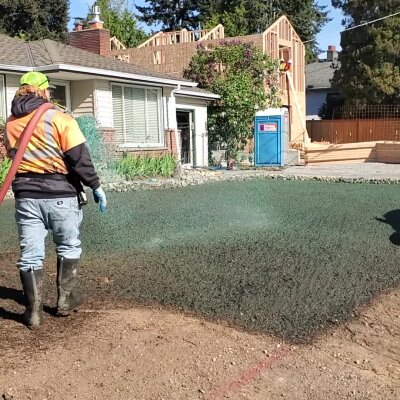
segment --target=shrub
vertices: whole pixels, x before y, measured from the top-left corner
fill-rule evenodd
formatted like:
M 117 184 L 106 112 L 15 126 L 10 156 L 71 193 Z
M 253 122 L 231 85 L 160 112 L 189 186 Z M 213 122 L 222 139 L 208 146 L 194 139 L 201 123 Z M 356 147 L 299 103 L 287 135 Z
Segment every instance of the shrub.
M 137 178 L 144 178 L 161 176 L 162 177 L 171 177 L 175 172 L 177 165 L 176 158 L 171 155 L 166 155 L 158 157 L 140 156 L 133 156 L 129 154 L 125 154 L 123 159 L 116 162 L 115 167 L 118 174 L 125 177 L 125 179 L 130 180 Z
M 4 159 L 0 161 L 0 186 L 2 185 L 5 179 L 9 169 L 11 165 L 11 159 L 5 158 Z
M 105 142 L 100 125 L 93 115 L 83 115 L 75 119 L 77 122 L 86 140 L 86 144 L 89 150 L 93 162 L 97 172 L 99 175 L 102 181 L 111 181 L 116 178 L 115 170 L 113 169 L 114 153 L 114 145 Z
M 96 119 L 93 115 L 83 115 L 75 119 L 77 122 L 86 140 L 86 144 L 90 152 L 92 160 L 97 168 L 98 168 L 111 161 L 112 156 L 109 154 L 108 148 L 104 142 L 104 139 L 99 125 Z
M 185 78 L 198 82 L 200 87 L 218 94 L 221 98 L 208 106 L 208 134 L 210 143 L 217 142 L 226 143 L 227 158 L 235 158 L 237 150 L 242 150 L 249 139 L 253 137 L 253 130 L 252 126 L 254 117 L 257 110 L 272 107 L 281 107 L 281 92 L 279 84 L 279 63 L 266 54 L 252 44 L 232 40 L 230 41 L 223 41 L 216 47 L 199 45 L 197 53 L 192 59 L 189 66 L 184 73 Z
M 6 150 L 4 144 L 4 131 L 5 125 L 4 121 L 0 118 L 0 161 L 2 161 L 5 157 L 6 159 Z

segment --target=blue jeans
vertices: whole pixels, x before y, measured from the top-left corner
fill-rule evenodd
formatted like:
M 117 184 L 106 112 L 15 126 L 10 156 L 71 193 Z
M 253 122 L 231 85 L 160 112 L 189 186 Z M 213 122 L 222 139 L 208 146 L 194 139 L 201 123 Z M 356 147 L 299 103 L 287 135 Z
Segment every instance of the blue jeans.
M 45 239 L 49 229 L 53 232 L 53 240 L 57 248 L 57 256 L 69 259 L 76 259 L 80 258 L 81 252 L 81 242 L 79 238 L 80 233 L 79 230 L 83 215 L 76 197 L 68 198 L 44 199 L 16 199 L 15 204 L 16 211 L 15 216 L 18 228 L 21 254 L 17 264 L 20 270 L 38 269 L 42 268 L 45 255 Z

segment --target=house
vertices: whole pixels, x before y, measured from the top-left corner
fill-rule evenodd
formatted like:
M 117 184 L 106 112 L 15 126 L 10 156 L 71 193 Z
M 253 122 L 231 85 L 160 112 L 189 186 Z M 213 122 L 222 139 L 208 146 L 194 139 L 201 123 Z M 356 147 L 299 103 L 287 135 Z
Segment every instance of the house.
M 56 86 L 53 96 L 60 104 L 66 106 L 76 117 L 87 114 L 93 114 L 98 121 L 107 141 L 116 145 L 117 153 L 120 157 L 124 153 L 156 155 L 181 153 L 182 162 L 194 166 L 208 166 L 207 103 L 219 97 L 214 94 L 197 88 L 194 82 L 154 71 L 105 56 L 110 52 L 110 33 L 95 21 L 89 29 L 71 33 L 70 43 L 78 46 L 62 44 L 48 39 L 26 42 L 0 34 L 0 118 L 4 120 L 10 114 L 11 102 L 18 87 L 21 75 L 28 71 L 39 71 L 48 75 L 52 84 Z M 87 50 L 80 49 L 78 45 L 84 41 L 92 48 Z
M 306 120 L 321 119 L 318 115 L 321 108 L 329 97 L 336 98 L 340 96 L 340 94 L 336 89 L 332 88 L 331 82 L 333 78 L 334 72 L 338 64 L 338 53 L 335 46 L 328 46 L 328 49 L 326 59 L 322 59 L 306 66 L 305 74 L 306 80 Z
M 198 46 L 206 47 L 217 45 L 224 41 L 232 41 L 236 40 L 247 43 L 251 43 L 273 58 L 292 64 L 289 73 L 282 71 L 280 75 L 280 86 L 282 93 L 282 104 L 289 109 L 290 121 L 290 142 L 295 143 L 303 143 L 306 139 L 305 114 L 305 78 L 304 74 L 305 58 L 305 52 L 304 45 L 292 26 L 286 16 L 282 16 L 262 33 L 225 39 L 224 27 L 219 25 L 212 29 L 192 31 L 183 30 L 172 32 L 159 32 L 136 48 L 114 50 L 110 53 L 116 58 L 148 68 L 158 73 L 167 73 L 181 79 L 184 71 L 188 66 L 192 57 L 196 54 Z

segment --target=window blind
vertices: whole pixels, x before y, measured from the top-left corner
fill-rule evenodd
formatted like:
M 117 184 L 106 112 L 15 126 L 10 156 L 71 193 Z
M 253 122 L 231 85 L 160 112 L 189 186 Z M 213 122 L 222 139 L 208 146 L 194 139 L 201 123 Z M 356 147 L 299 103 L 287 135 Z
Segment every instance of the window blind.
M 162 114 L 161 109 L 162 105 L 161 98 L 161 92 L 157 89 L 140 88 L 127 85 L 112 85 L 113 111 L 113 119 L 114 127 L 118 144 L 147 145 L 162 145 Z

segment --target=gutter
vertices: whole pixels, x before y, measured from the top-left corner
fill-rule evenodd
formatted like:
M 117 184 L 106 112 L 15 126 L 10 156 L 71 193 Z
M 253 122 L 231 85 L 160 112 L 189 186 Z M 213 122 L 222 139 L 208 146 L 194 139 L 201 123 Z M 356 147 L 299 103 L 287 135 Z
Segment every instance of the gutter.
M 62 71 L 66 71 L 80 73 L 84 73 L 92 75 L 101 76 L 110 78 L 111 77 L 123 79 L 145 81 L 153 83 L 164 84 L 176 86 L 177 85 L 181 85 L 189 87 L 195 87 L 199 84 L 189 81 L 183 81 L 177 80 L 137 74 L 95 68 L 79 66 L 75 65 L 67 64 L 54 64 L 46 66 L 36 67 L 33 70 L 45 73 L 48 72 Z
M 0 70 L 3 71 L 8 71 L 13 72 L 11 71 L 24 72 L 29 72 L 34 70 L 33 67 L 24 66 L 12 65 L 8 65 L 0 64 Z
M 311 91 L 326 90 L 332 89 L 333 91 L 333 88 L 331 87 L 316 87 L 314 86 L 310 88 L 306 88 L 306 91 Z
M 211 99 L 216 100 L 222 98 L 218 95 L 213 93 L 209 93 L 195 92 L 183 90 L 176 90 L 176 92 L 175 92 L 177 96 L 188 97 L 193 97 L 200 98 Z

